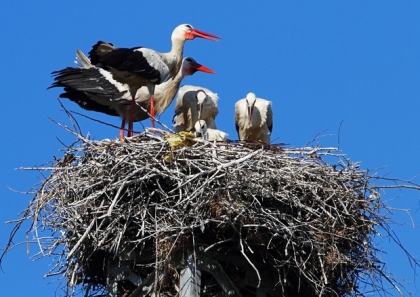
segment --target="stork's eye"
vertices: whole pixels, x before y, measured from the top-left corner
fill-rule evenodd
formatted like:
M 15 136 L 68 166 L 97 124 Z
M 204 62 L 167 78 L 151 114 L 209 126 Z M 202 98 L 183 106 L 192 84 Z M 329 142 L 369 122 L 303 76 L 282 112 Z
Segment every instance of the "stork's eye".
M 192 62 L 192 59 L 190 58 L 185 58 L 185 61 Z

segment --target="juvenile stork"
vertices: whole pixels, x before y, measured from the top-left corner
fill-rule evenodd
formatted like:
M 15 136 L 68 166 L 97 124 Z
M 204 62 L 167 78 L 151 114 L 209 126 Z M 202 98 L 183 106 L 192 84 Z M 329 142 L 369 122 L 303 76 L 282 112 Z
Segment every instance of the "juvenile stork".
M 259 141 L 268 144 L 270 143 L 270 137 L 272 130 L 272 102 L 264 99 L 258 98 L 251 92 L 247 94 L 246 98 L 237 101 L 235 105 L 235 124 L 239 139 L 258 142 Z
M 202 38 L 214 41 L 218 41 L 221 37 L 195 29 L 190 24 L 183 24 L 176 27 L 171 35 L 172 46 L 170 51 L 166 53 L 161 53 L 149 48 L 142 47 L 126 48 L 116 48 L 112 44 L 99 41 L 94 45 L 89 53 L 89 56 L 93 65 L 100 67 L 112 73 L 113 79 L 129 86 L 129 91 L 132 97 L 130 114 L 128 128 L 128 136 L 132 136 L 133 130 L 135 99 L 136 92 L 141 87 L 146 86 L 150 95 L 150 110 L 152 127 L 154 127 L 154 121 L 155 111 L 154 106 L 155 94 L 155 86 L 163 82 L 170 77 L 174 77 L 179 70 L 182 61 L 184 44 L 186 40 L 192 40 L 196 37 Z
M 220 130 L 209 128 L 207 126 L 206 122 L 203 120 L 198 120 L 194 125 L 196 137 L 202 137 L 202 139 L 210 141 L 226 141 L 228 136 L 228 134 Z
M 196 122 L 199 120 L 204 120 L 209 128 L 216 129 L 215 118 L 219 112 L 218 107 L 218 102 L 219 98 L 217 94 L 209 90 L 209 89 L 197 86 L 185 85 L 179 89 L 175 105 L 175 114 L 173 119 L 175 132 L 188 131 L 192 131 Z
M 81 107 L 87 110 L 92 110 L 114 116 L 120 116 L 122 120 L 119 137 L 123 139 L 126 120 L 130 117 L 131 101 L 130 87 L 126 84 L 114 80 L 111 73 L 101 68 L 98 68 L 91 64 L 89 60 L 82 52 L 78 50 L 76 56 L 77 60 L 76 63 L 81 68 L 76 68 L 68 67 L 62 70 L 53 72 L 55 81 L 51 87 L 64 87 L 65 92 L 60 95 L 61 98 L 67 98 L 75 102 Z M 157 114 L 161 114 L 170 105 L 181 82 L 185 76 L 193 75 L 197 71 L 207 72 L 213 74 L 214 71 L 198 63 L 192 57 L 187 57 L 183 59 L 181 67 L 176 76 L 156 86 L 155 91 L 155 109 Z M 149 114 L 142 109 L 149 110 L 150 104 L 150 94 L 148 88 L 145 86 L 138 89 L 135 96 L 134 121 L 140 121 L 149 118 Z

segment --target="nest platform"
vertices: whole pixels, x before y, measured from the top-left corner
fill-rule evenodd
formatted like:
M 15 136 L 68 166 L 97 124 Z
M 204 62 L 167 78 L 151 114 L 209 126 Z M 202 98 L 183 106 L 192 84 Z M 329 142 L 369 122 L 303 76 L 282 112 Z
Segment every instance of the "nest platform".
M 40 256 L 55 256 L 55 266 L 48 274 L 63 274 L 70 293 L 77 287 L 87 296 L 182 296 L 183 284 L 195 284 L 196 296 L 364 296 L 362 287 L 368 285 L 375 287 L 375 280 L 381 277 L 382 263 L 377 259 L 373 239 L 376 227 L 383 224 L 383 218 L 379 213 L 383 206 L 376 188 L 371 185 L 369 174 L 347 159 L 334 148 L 311 147 L 287 148 L 281 145 L 264 146 L 260 144 L 195 142 L 190 140 L 172 147 L 167 137 L 145 132 L 129 139 L 93 141 L 79 135 L 79 144 L 66 148 L 64 158 L 51 161 L 51 166 L 43 168 L 51 173 L 37 191 L 23 218 L 32 220 L 32 230 L 41 249 Z M 193 275 L 193 282 L 181 281 L 188 271 Z M 40 236 L 41 231 L 50 233 L 50 237 Z

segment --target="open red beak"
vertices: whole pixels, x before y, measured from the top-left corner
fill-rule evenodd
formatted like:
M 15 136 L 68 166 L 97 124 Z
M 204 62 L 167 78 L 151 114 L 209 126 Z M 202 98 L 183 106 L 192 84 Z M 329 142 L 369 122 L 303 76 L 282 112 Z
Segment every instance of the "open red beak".
M 206 39 L 213 41 L 218 41 L 222 38 L 218 36 L 208 33 L 205 32 L 200 30 L 194 29 L 192 29 L 190 33 L 190 38 L 193 39 L 196 37 L 198 37 Z

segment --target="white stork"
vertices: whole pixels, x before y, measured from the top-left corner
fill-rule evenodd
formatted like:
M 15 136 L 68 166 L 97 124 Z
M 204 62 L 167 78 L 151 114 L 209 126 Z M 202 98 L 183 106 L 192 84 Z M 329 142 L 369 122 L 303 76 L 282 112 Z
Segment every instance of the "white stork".
M 170 52 L 164 53 L 160 53 L 152 49 L 143 47 L 125 48 L 117 48 L 110 44 L 99 40 L 88 54 L 93 64 L 111 72 L 115 80 L 129 85 L 132 98 L 131 105 L 131 112 L 129 120 L 128 136 L 132 136 L 134 116 L 135 96 L 138 89 L 144 86 L 148 88 L 150 96 L 150 111 L 152 122 L 154 128 L 154 118 L 155 114 L 154 103 L 154 99 L 155 86 L 163 82 L 169 77 L 174 77 L 178 71 L 181 65 L 183 54 L 183 48 L 186 40 L 191 40 L 197 37 L 203 38 L 214 41 L 218 41 L 221 37 L 195 29 L 191 25 L 183 24 L 176 27 L 173 32 L 171 37 L 172 45 Z
M 207 126 L 206 122 L 203 120 L 198 120 L 194 125 L 196 137 L 200 137 L 205 140 L 212 141 L 226 141 L 228 136 L 228 134 L 220 130 L 209 128 Z
M 123 139 L 126 120 L 130 117 L 131 101 L 130 87 L 126 84 L 114 80 L 111 73 L 103 69 L 95 67 L 83 53 L 78 50 L 76 63 L 80 68 L 76 68 L 68 67 L 62 70 L 53 72 L 55 81 L 51 87 L 64 87 L 65 92 L 60 95 L 61 98 L 67 98 L 75 102 L 82 108 L 121 117 L 122 121 L 119 137 Z M 155 109 L 158 115 L 163 113 L 172 101 L 182 79 L 186 76 L 193 75 L 196 71 L 200 71 L 210 73 L 215 73 L 214 71 L 198 63 L 192 57 L 187 57 L 183 59 L 181 67 L 176 76 L 156 86 L 155 91 Z M 133 121 L 140 121 L 149 118 L 149 114 L 142 109 L 149 110 L 150 104 L 150 94 L 148 88 L 145 86 L 138 89 L 135 96 L 136 104 L 134 110 Z
M 235 105 L 235 124 L 239 139 L 241 140 L 258 141 L 268 144 L 270 143 L 270 137 L 272 130 L 272 102 L 264 99 L 258 98 L 251 92 L 247 94 L 246 98 L 237 101 Z
M 209 90 L 209 89 L 197 86 L 185 85 L 179 89 L 175 105 L 175 114 L 173 119 L 175 132 L 188 131 L 192 131 L 194 128 L 194 124 L 199 120 L 204 120 L 209 128 L 216 129 L 215 118 L 219 112 L 218 107 L 218 102 L 219 98 L 217 94 Z

